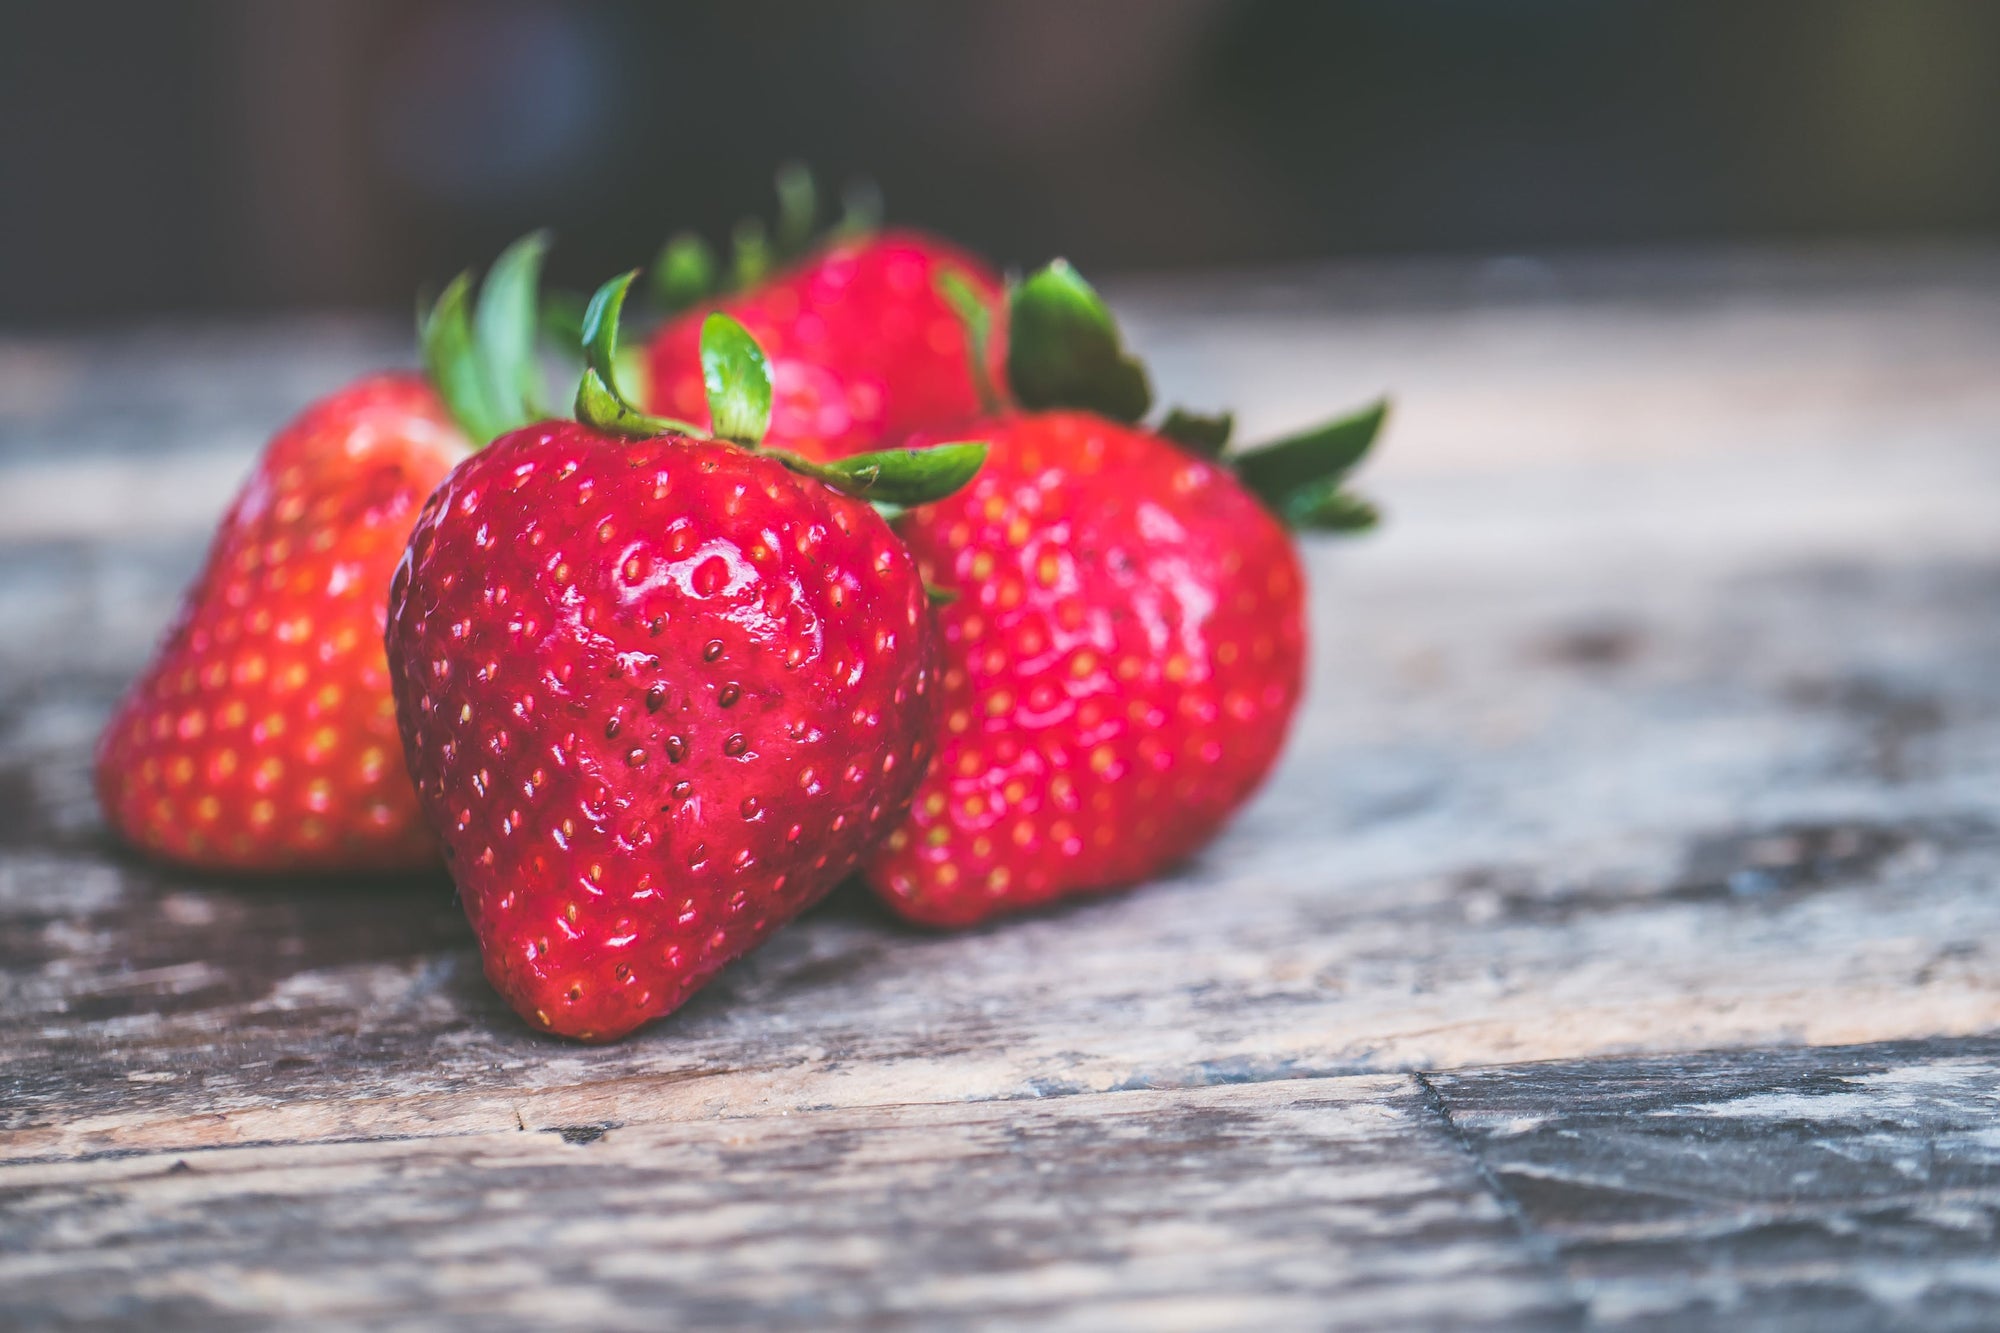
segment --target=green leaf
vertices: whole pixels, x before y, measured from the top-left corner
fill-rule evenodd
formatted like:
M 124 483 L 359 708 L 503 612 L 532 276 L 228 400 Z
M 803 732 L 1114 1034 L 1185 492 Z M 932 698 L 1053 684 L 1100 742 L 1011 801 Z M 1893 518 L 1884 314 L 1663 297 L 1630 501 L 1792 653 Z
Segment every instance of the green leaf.
M 680 428 L 674 423 L 650 416 L 632 406 L 603 376 L 594 366 L 583 372 L 574 406 L 575 419 L 607 432 L 637 438 L 653 437 Z
M 454 278 L 427 312 L 420 316 L 418 334 L 421 356 L 427 375 L 462 430 L 476 444 L 485 445 L 507 429 L 505 417 L 491 399 L 488 378 L 479 361 L 468 310 L 473 275 L 469 271 Z
M 993 415 L 1003 409 L 1001 397 L 992 382 L 989 368 L 993 313 L 989 304 L 967 274 L 955 266 L 946 266 L 937 273 L 936 287 L 966 330 L 972 379 L 983 411 Z
M 618 350 L 618 330 L 624 303 L 638 272 L 634 270 L 610 280 L 597 289 L 586 306 L 581 323 L 581 343 L 587 365 L 599 371 L 608 384 L 615 383 L 615 367 Z
M 1064 260 L 1058 259 L 1025 280 L 1011 293 L 1008 372 L 1015 397 L 1028 409 L 1070 407 L 1088 410 L 1121 422 L 1137 422 L 1150 406 L 1151 393 L 1144 367 L 1125 351 L 1115 321 L 1096 291 Z
M 1324 479 L 1307 485 L 1292 493 L 1282 505 L 1282 515 L 1293 528 L 1341 533 L 1357 533 L 1377 527 L 1382 515 L 1373 503 L 1360 496 L 1341 489 L 1339 479 Z
M 778 220 L 776 232 L 776 250 L 781 258 L 788 260 L 803 254 L 811 245 L 818 210 L 816 185 L 809 169 L 799 162 L 788 162 L 778 168 L 775 180 L 778 203 Z
M 1362 461 L 1370 450 L 1388 415 L 1389 401 L 1385 398 L 1346 416 L 1255 449 L 1230 456 L 1229 461 L 1243 483 L 1282 513 L 1291 494 L 1308 484 L 1329 480 L 1337 482 Z
M 765 226 L 761 219 L 748 216 L 738 223 L 732 233 L 732 264 L 730 278 L 731 289 L 739 291 L 757 284 L 771 271 L 774 261 Z
M 772 404 L 772 384 L 769 366 L 761 347 L 747 329 L 731 317 L 719 312 L 708 315 L 701 328 L 700 356 L 714 434 L 718 438 L 752 446 L 759 444 L 768 429 Z
M 1227 446 L 1234 427 L 1233 413 L 1226 412 L 1212 416 L 1196 414 L 1175 406 L 1158 428 L 1157 433 L 1200 457 L 1217 458 Z
M 856 455 L 825 463 L 814 463 L 793 455 L 769 451 L 796 470 L 806 473 L 845 493 L 873 501 L 907 507 L 931 502 L 952 494 L 973 479 L 983 463 L 989 447 L 985 442 L 955 442 L 918 449 L 900 449 Z
M 540 272 L 550 241 L 549 232 L 537 231 L 514 242 L 495 260 L 483 282 L 474 321 L 475 343 L 487 382 L 488 400 L 506 430 L 516 429 L 547 414 L 543 405 L 544 387 L 536 354 Z
M 961 595 L 957 590 L 944 588 L 926 583 L 924 589 L 927 599 L 932 606 L 945 606 L 958 601 Z
M 664 245 L 651 270 L 650 284 L 654 300 L 666 313 L 673 314 L 689 308 L 715 292 L 719 276 L 719 263 L 711 247 L 699 236 L 689 231 L 674 236 Z
M 639 271 L 634 270 L 604 283 L 592 296 L 582 317 L 581 339 L 586 365 L 575 400 L 575 414 L 578 420 L 609 432 L 638 437 L 674 432 L 702 436 L 703 432 L 686 422 L 646 414 L 630 403 L 618 389 L 618 326 L 625 298 Z
M 976 474 L 989 447 L 983 443 L 948 443 L 924 449 L 893 450 L 820 463 L 784 450 L 758 448 L 770 420 L 772 388 L 768 362 L 754 337 L 736 320 L 719 312 L 709 315 L 702 325 L 700 355 L 714 429 L 712 434 L 681 421 L 649 415 L 636 407 L 618 390 L 618 326 L 625 298 L 638 274 L 636 270 L 608 281 L 593 295 L 584 312 L 581 333 L 586 363 L 576 397 L 576 418 L 604 430 L 636 437 L 672 432 L 731 441 L 848 494 L 859 496 L 887 509 L 929 502 L 957 490 Z

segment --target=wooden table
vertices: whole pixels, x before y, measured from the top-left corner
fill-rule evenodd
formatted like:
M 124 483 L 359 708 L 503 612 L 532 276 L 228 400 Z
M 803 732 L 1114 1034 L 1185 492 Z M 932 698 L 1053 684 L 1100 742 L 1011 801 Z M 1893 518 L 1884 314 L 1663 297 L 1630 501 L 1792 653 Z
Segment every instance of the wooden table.
M 409 350 L 398 329 L 328 321 L 0 342 L 0 1324 L 212 1329 L 319 1320 L 346 1327 L 751 1326 L 1968 1328 L 2000 1325 L 2000 911 L 2000 253 L 1832 252 L 1341 270 L 1129 286 L 1117 293 L 1171 398 L 1239 405 L 1253 435 L 1395 388 L 1401 406 L 1369 485 L 1393 515 L 1378 539 L 1312 545 L 1316 647 L 1310 705 L 1269 791 L 1197 862 L 1145 890 L 955 937 L 905 930 L 849 891 L 795 925 L 672 1018 L 617 1046 L 587 1050 L 526 1032 L 487 990 L 447 882 L 228 883 L 141 865 L 107 841 L 86 782 L 91 739 L 169 611 L 217 510 L 261 437 L 314 392 Z

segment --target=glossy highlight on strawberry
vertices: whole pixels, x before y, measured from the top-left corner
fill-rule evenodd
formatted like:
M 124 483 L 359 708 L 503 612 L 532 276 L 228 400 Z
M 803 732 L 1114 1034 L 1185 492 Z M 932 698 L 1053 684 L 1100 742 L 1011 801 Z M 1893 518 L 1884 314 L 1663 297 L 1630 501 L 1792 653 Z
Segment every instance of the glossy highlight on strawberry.
M 913 558 L 873 509 L 771 460 L 724 443 L 671 434 L 633 441 L 574 423 L 550 423 L 509 435 L 456 470 L 425 510 L 393 588 L 389 646 L 407 754 L 427 814 L 442 836 L 493 985 L 535 1027 L 585 1039 L 609 1040 L 677 1007 L 715 972 L 828 891 L 899 817 L 930 754 L 932 681 L 929 609 Z
M 912 555 L 864 495 L 901 507 L 946 497 L 976 474 L 986 447 L 962 442 L 821 463 L 761 444 L 772 411 L 770 368 L 753 337 L 727 315 L 706 318 L 700 348 L 711 416 L 726 439 L 703 437 L 641 412 L 616 387 L 618 317 L 636 272 L 600 287 L 581 320 L 586 366 L 575 400 L 579 423 L 547 423 L 509 435 L 453 472 L 425 509 L 393 585 L 387 645 L 406 757 L 479 941 L 489 980 L 529 1023 L 582 1040 L 610 1040 L 676 1008 L 715 973 L 824 894 L 900 819 L 931 752 L 934 642 L 927 595 Z
M 979 478 L 963 492 L 904 519 L 900 526 L 929 582 L 960 595 L 937 612 L 945 650 L 938 753 L 907 821 L 869 862 L 869 879 L 901 914 L 928 925 L 963 925 L 1074 894 L 1133 884 L 1202 846 L 1266 775 L 1279 752 L 1300 692 L 1305 641 L 1302 575 L 1287 532 L 1226 470 L 1152 435 L 1088 413 L 1052 411 L 973 426 L 993 446 Z
M 1070 896 L 1136 884 L 1205 845 L 1264 779 L 1280 752 L 1302 688 L 1307 635 L 1302 569 L 1286 525 L 1348 531 L 1374 522 L 1374 507 L 1344 489 L 1345 476 L 1369 449 L 1387 410 L 1383 403 L 1256 450 L 1230 450 L 1231 418 L 1172 410 L 1156 428 L 1139 425 L 1153 398 L 1145 367 L 1126 351 L 1109 310 L 1075 271 L 1058 260 L 1013 289 L 1008 315 L 1007 384 L 986 394 L 1016 409 L 965 428 L 991 442 L 986 467 L 969 489 L 899 522 L 929 582 L 956 597 L 938 610 L 944 652 L 938 754 L 906 821 L 869 860 L 867 879 L 893 910 L 918 923 L 959 927 Z

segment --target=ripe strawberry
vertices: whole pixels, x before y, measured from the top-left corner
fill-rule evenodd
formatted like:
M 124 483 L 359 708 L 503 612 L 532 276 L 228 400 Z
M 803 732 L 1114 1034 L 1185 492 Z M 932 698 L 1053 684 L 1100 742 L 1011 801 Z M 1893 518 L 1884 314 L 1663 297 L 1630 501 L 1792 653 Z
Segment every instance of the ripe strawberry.
M 1380 428 L 1383 406 L 1252 453 L 1222 454 L 1230 422 L 1173 413 L 1159 432 L 1132 426 L 1151 401 L 1143 370 L 1123 352 L 1109 314 L 1086 284 L 1059 261 L 1015 292 L 1008 364 L 1017 400 L 1030 409 L 966 427 L 992 444 L 988 463 L 969 489 L 900 522 L 927 581 L 961 595 L 938 613 L 944 648 L 938 752 L 908 818 L 866 865 L 868 880 L 898 913 L 925 924 L 957 927 L 1066 896 L 1139 882 L 1200 848 L 1261 782 L 1278 755 L 1302 685 L 1306 632 L 1302 570 L 1280 515 L 1303 525 L 1349 530 L 1373 522 L 1373 511 L 1338 487 Z
M 910 230 L 840 236 L 777 276 L 754 281 L 721 303 L 702 299 L 713 261 L 692 257 L 683 238 L 662 257 L 662 286 L 683 285 L 673 298 L 692 303 L 689 312 L 668 320 L 650 338 L 647 350 L 648 399 L 656 410 L 700 424 L 706 411 L 699 348 L 703 315 L 718 307 L 748 328 L 768 356 L 776 391 L 769 441 L 814 459 L 834 458 L 896 442 L 913 430 L 969 419 L 983 408 L 963 321 L 954 308 L 965 301 L 995 308 L 1002 294 L 999 279 L 984 264 L 946 242 Z M 781 174 L 781 241 L 810 232 L 812 207 L 809 181 Z M 761 230 L 738 240 L 739 277 L 758 277 Z M 948 296 L 938 283 L 944 273 L 956 274 L 956 289 Z
M 207 558 L 156 656 L 116 709 L 97 747 L 96 784 L 108 821 L 129 843 L 161 858 L 199 867 L 245 871 L 376 869 L 424 866 L 436 859 L 436 843 L 423 825 L 401 757 L 382 643 L 385 593 L 420 505 L 446 473 L 495 427 L 484 401 L 454 415 L 446 400 L 465 408 L 464 383 L 447 383 L 445 396 L 416 375 L 369 375 L 312 405 L 272 440 L 222 521 Z M 511 313 L 526 330 L 543 242 L 531 237 L 496 265 L 483 314 L 495 335 Z M 463 278 L 445 303 L 466 342 Z
M 770 415 L 770 379 L 753 340 L 725 316 L 712 316 L 703 348 L 721 440 L 696 437 L 637 413 L 613 389 L 614 327 L 630 276 L 601 290 L 585 320 L 590 357 L 574 423 L 546 423 L 510 434 L 457 468 L 425 507 L 393 585 L 387 645 L 406 754 L 427 816 L 440 835 L 493 985 L 536 1028 L 588 1040 L 609 1040 L 674 1009 L 718 970 L 823 895 L 900 816 L 929 755 L 934 646 L 925 592 L 908 551 L 869 504 L 842 491 L 912 504 L 956 488 L 979 466 L 980 446 L 857 458 L 829 467 L 754 447 Z

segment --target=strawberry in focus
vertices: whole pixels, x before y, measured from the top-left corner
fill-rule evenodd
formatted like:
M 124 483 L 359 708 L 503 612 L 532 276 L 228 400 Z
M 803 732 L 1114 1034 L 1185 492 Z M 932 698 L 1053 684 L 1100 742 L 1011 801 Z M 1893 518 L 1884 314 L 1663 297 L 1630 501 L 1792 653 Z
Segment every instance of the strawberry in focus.
M 1002 283 L 984 263 L 945 241 L 911 230 L 867 231 L 851 226 L 776 275 L 764 276 L 760 228 L 738 238 L 736 273 L 742 289 L 720 300 L 710 299 L 713 264 L 682 237 L 662 256 L 657 287 L 681 287 L 667 298 L 688 308 L 656 329 L 646 348 L 647 398 L 657 412 L 704 424 L 707 404 L 698 347 L 705 313 L 718 308 L 744 325 L 762 346 L 771 366 L 775 394 L 768 442 L 814 459 L 829 459 L 893 444 L 916 429 L 947 425 L 974 417 L 984 406 L 959 306 L 969 301 L 994 311 L 1002 304 Z M 795 169 L 780 175 L 779 252 L 802 248 L 813 224 L 811 182 Z M 939 279 L 954 274 L 950 289 Z
M 118 705 L 98 744 L 94 779 L 108 822 L 129 844 L 163 859 L 201 868 L 261 872 L 416 868 L 436 863 L 437 843 L 423 823 L 401 755 L 382 642 L 387 587 L 420 508 L 433 489 L 489 430 L 489 412 L 456 412 L 435 386 L 416 375 L 380 373 L 320 399 L 273 438 L 220 524 L 208 555 L 155 656 Z M 530 237 L 497 263 L 488 286 L 491 324 L 512 313 L 530 330 L 533 316 L 517 309 L 523 292 L 531 303 L 543 242 Z M 462 302 L 465 279 L 452 288 Z
M 913 504 L 955 489 L 978 467 L 980 448 L 966 445 L 825 467 L 756 447 L 770 414 L 770 379 L 753 340 L 724 316 L 711 317 L 702 350 L 720 439 L 702 438 L 636 412 L 612 388 L 616 321 L 629 277 L 602 289 L 584 320 L 590 356 L 575 423 L 546 423 L 513 433 L 457 468 L 424 509 L 392 588 L 388 649 L 406 755 L 426 814 L 439 833 L 493 986 L 534 1027 L 586 1040 L 610 1040 L 674 1009 L 722 967 L 825 894 L 902 815 L 933 742 L 934 647 L 927 595 L 908 551 L 862 494 Z
M 1301 691 L 1306 647 L 1304 580 L 1286 522 L 1344 531 L 1370 525 L 1374 511 L 1340 487 L 1381 426 L 1379 406 L 1259 451 L 1224 453 L 1230 422 L 1174 412 L 1157 431 L 1135 425 L 1151 403 L 1144 370 L 1123 351 L 1107 309 L 1060 260 L 1016 290 L 1008 362 L 1013 395 L 1025 409 L 965 427 L 991 444 L 987 464 L 971 487 L 898 523 L 928 581 L 959 596 L 937 612 L 944 648 L 938 753 L 906 820 L 865 867 L 871 885 L 898 914 L 925 924 L 958 927 L 1076 894 L 1127 886 L 1156 874 L 1203 846 L 1260 784 L 1279 754 Z

